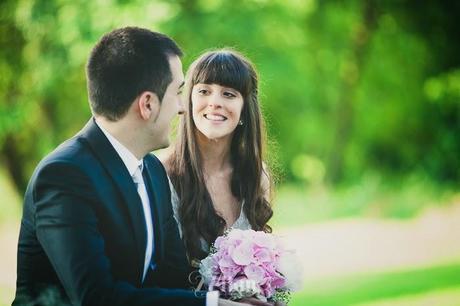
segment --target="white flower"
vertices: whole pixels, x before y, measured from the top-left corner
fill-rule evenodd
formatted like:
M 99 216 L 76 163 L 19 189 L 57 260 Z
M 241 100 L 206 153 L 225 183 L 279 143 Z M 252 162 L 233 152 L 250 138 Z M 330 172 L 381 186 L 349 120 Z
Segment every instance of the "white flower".
M 209 284 L 211 281 L 213 276 L 214 262 L 210 255 L 209 256 L 200 261 L 200 265 L 199 272 L 202 276 L 205 284 Z
M 285 250 L 281 255 L 279 259 L 279 263 L 278 270 L 286 279 L 287 283 L 286 282 L 286 287 L 293 291 L 301 290 L 303 281 L 302 278 L 303 275 L 302 266 L 297 255 L 294 250 Z

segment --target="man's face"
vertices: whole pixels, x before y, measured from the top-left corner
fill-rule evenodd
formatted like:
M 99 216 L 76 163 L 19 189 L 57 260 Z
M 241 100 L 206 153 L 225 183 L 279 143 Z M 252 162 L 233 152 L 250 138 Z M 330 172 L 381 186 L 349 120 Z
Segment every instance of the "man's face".
M 155 140 L 153 140 L 156 145 L 155 149 L 165 148 L 165 147 L 169 146 L 169 138 L 171 121 L 178 113 L 182 113 L 184 111 L 181 99 L 181 93 L 184 83 L 184 75 L 182 69 L 182 64 L 180 58 L 177 56 L 170 56 L 169 59 L 170 68 L 172 75 L 172 81 L 167 88 L 160 106 L 159 112 L 154 121 L 152 128 Z

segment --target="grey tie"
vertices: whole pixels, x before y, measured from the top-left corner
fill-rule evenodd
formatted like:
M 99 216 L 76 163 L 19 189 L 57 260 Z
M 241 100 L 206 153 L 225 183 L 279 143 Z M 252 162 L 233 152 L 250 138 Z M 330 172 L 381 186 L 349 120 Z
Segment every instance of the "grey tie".
M 142 170 L 141 169 L 143 165 L 140 165 L 136 170 L 132 176 L 142 203 L 145 220 L 146 224 L 147 232 L 147 239 L 145 259 L 142 280 L 143 281 L 151 261 L 153 250 L 153 228 L 151 214 L 150 204 L 148 195 L 147 191 L 142 174 Z

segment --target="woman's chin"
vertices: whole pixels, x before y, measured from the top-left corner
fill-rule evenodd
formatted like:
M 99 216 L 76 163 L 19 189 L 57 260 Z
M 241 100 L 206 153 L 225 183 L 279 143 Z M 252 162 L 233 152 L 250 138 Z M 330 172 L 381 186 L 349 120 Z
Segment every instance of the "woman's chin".
M 206 137 L 208 141 L 212 141 L 217 142 L 227 139 L 229 136 L 230 138 L 230 134 L 222 133 L 209 133 L 206 135 L 205 133 L 205 137 Z
M 200 140 L 200 137 L 202 141 L 208 141 L 219 142 L 225 140 L 226 140 L 232 136 L 232 132 L 224 131 L 226 130 L 212 129 L 197 129 L 198 133 L 197 135 Z

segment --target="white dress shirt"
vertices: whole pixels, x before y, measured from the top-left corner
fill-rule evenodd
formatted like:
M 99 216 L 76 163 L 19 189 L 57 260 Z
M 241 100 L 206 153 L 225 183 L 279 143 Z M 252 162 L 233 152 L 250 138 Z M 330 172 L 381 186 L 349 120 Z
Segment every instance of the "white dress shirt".
M 143 282 L 150 265 L 153 251 L 153 227 L 151 215 L 150 203 L 146 187 L 142 176 L 143 164 L 143 160 L 138 160 L 131 151 L 130 151 L 114 137 L 99 124 L 98 124 L 96 119 L 96 123 L 102 131 L 109 141 L 122 160 L 133 180 L 135 184 L 142 203 L 146 226 L 147 232 L 147 240 L 144 265 L 142 279 Z M 130 205 L 134 205 L 134 203 L 129 203 Z

